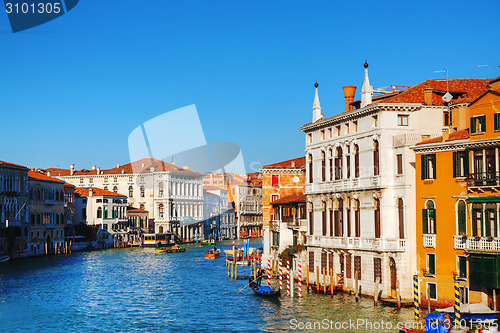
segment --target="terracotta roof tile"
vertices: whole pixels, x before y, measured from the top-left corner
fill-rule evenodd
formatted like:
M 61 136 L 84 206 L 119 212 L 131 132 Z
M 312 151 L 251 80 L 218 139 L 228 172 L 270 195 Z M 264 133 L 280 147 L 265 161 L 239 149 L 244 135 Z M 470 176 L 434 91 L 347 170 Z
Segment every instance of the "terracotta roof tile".
M 306 202 L 306 196 L 303 192 L 299 192 L 297 193 L 291 194 L 284 197 L 276 200 L 271 203 L 273 205 L 291 203 L 302 202 Z
M 149 211 L 143 209 L 130 207 L 130 210 L 129 207 L 127 207 L 127 213 L 135 212 L 136 213 L 149 213 Z
M 76 194 L 80 196 L 81 197 L 87 197 L 89 196 L 89 192 L 92 191 L 92 195 L 95 196 L 108 196 L 121 197 L 125 197 L 127 196 L 121 194 L 106 190 L 94 187 L 77 187 L 75 190 Z
M 306 159 L 305 156 L 285 161 L 267 165 L 263 166 L 262 169 L 274 169 L 281 168 L 279 169 L 288 168 L 305 168 L 306 163 Z M 292 167 L 292 163 L 295 163 L 295 167 Z
M 464 129 L 464 130 L 457 131 L 452 133 L 450 133 L 449 138 L 444 142 L 446 142 L 465 139 L 469 138 L 469 134 L 468 129 Z M 438 137 L 423 141 L 416 144 L 417 145 L 421 145 L 425 144 L 442 142 L 443 141 L 443 137 L 441 136 L 439 137 Z
M 0 167 L 1 165 L 10 166 L 19 167 L 23 168 L 27 168 L 28 167 L 24 166 L 8 162 L 4 161 L 1 161 L 0 159 Z
M 47 176 L 41 173 L 35 171 L 31 171 L 31 169 L 28 173 L 28 177 L 34 179 L 49 181 L 61 183 L 65 183 L 65 181 L 55 178 Z

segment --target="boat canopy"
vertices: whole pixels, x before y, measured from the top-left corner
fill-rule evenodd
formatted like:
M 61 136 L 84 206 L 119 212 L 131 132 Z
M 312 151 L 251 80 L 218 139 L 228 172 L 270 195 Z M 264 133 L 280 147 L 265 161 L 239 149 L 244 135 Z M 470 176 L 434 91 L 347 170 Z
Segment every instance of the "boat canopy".
M 460 304 L 460 313 L 481 314 L 495 314 L 499 313 L 492 310 L 486 305 L 483 303 L 475 303 L 471 304 Z M 439 312 L 454 313 L 454 306 L 449 307 L 440 309 L 437 309 L 434 311 Z

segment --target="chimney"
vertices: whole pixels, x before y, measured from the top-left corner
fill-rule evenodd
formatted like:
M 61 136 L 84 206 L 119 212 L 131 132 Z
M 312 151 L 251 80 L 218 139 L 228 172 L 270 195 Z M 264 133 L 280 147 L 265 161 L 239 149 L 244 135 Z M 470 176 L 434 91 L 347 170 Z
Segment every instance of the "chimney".
M 51 176 L 51 172 L 49 170 L 47 173 L 48 178 L 49 177 Z
M 189 170 L 189 165 L 184 165 L 182 168 L 186 170 Z
M 117 163 L 117 168 L 121 167 L 120 166 L 120 163 L 118 161 Z
M 431 88 L 426 88 L 424 91 L 424 101 L 426 105 L 432 105 L 432 99 L 433 89 Z
M 430 135 L 426 134 L 424 135 L 422 135 L 422 139 L 420 140 L 425 141 L 430 139 Z
M 170 164 L 174 166 L 176 166 L 175 160 L 174 162 L 172 158 L 172 160 Z
M 96 166 L 94 164 L 92 167 L 92 170 L 96 170 Z
M 70 175 L 73 175 L 74 173 L 74 164 L 70 164 Z
M 346 106 L 346 111 L 350 111 L 354 108 L 349 104 L 352 103 L 354 100 L 355 93 L 356 89 L 356 86 L 343 86 L 342 89 L 343 89 Z
M 444 142 L 449 139 L 449 127 L 448 129 L 447 127 L 442 129 L 442 141 Z
M 155 167 L 150 167 L 150 172 L 155 172 Z
M 100 174 L 100 167 L 97 167 L 97 174 Z
M 123 175 L 125 173 L 124 169 L 122 169 L 121 172 Z
M 143 164 L 142 162 L 141 167 L 143 167 L 144 169 L 145 165 L 144 162 Z
M 92 197 L 93 196 L 93 192 L 92 189 L 89 189 L 89 195 L 87 196 Z

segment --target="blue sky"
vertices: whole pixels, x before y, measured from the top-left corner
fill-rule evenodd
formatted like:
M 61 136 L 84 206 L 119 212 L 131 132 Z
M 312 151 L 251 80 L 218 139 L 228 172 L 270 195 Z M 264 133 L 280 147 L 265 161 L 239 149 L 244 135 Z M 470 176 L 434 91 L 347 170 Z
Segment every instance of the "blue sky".
M 325 117 L 344 111 L 342 85 L 358 85 L 358 95 L 363 78 L 363 61 L 368 59 L 371 83 L 375 88 L 390 85 L 414 85 L 426 79 L 444 77 L 444 73 L 433 73 L 446 67 L 451 77 L 471 78 L 488 77 L 488 69 L 475 66 L 490 64 L 490 77 L 500 76 L 500 43 L 496 25 L 500 5 L 498 1 L 420 1 L 376 2 L 210 0 L 82 0 L 71 12 L 55 20 L 24 32 L 12 34 L 5 11 L 0 13 L 1 64 L 0 89 L 0 159 L 33 167 L 67 167 L 74 162 L 77 169 L 97 165 L 104 168 L 129 161 L 127 138 L 132 130 L 146 121 L 173 109 L 196 104 L 207 141 L 226 141 L 240 145 L 248 168 L 301 156 L 304 152 L 304 135 L 298 128 L 311 120 L 315 80 L 320 84 L 320 99 Z

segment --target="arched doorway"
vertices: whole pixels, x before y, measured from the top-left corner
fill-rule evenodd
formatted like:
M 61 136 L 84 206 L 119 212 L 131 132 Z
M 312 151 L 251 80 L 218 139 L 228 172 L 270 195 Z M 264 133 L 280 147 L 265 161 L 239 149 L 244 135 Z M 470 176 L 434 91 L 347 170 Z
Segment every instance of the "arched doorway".
M 391 297 L 395 298 L 397 294 L 396 292 L 397 284 L 397 271 L 396 264 L 394 258 L 390 258 L 389 267 L 390 267 L 390 271 L 391 291 Z

